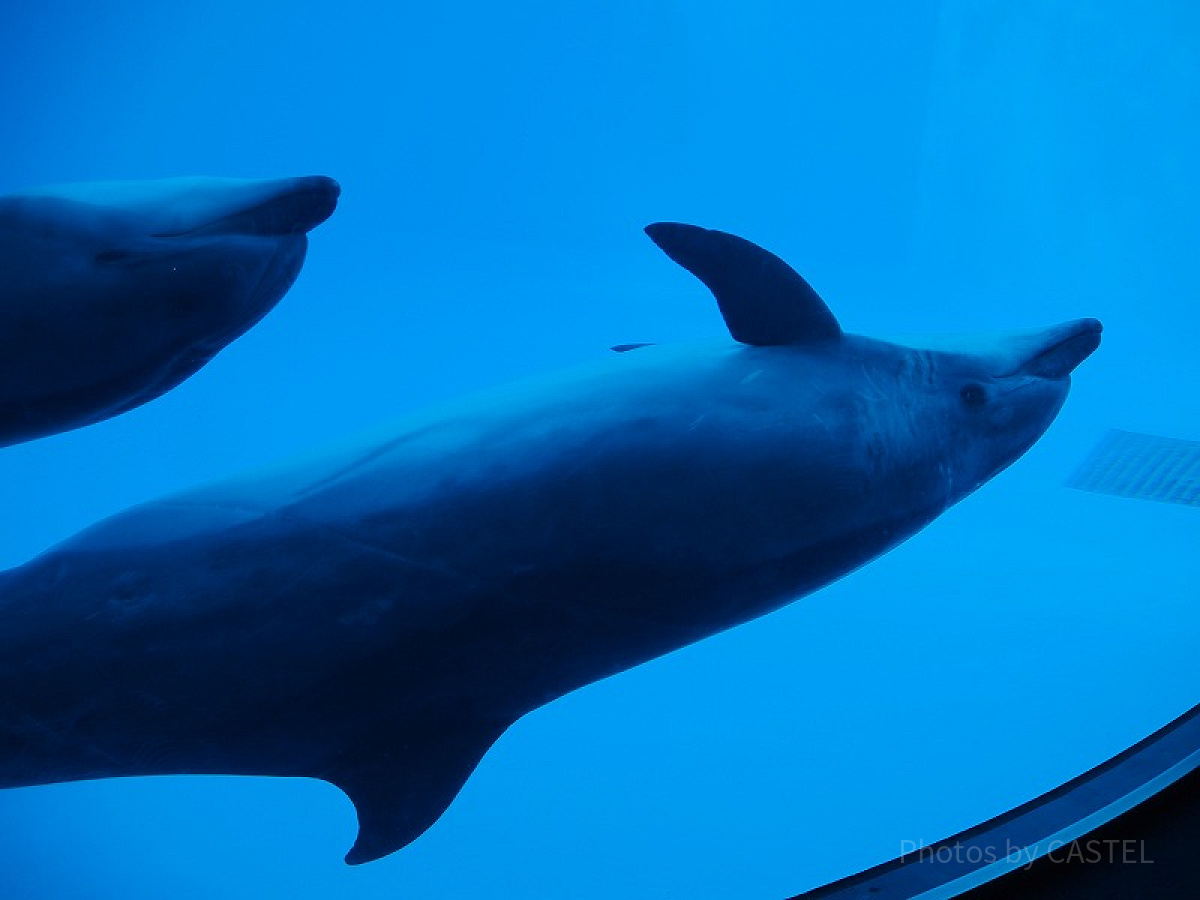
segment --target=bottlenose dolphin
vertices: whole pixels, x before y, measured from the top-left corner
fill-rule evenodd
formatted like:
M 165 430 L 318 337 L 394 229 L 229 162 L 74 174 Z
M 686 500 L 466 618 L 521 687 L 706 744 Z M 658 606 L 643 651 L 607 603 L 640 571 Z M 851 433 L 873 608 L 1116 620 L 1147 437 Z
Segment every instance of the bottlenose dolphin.
M 141 182 L 106 182 L 46 187 L 0 198 L 0 447 L 95 423 L 149 401 L 182 382 L 269 311 L 298 276 L 306 251 L 306 232 L 328 218 L 340 191 L 333 179 L 319 176 L 262 181 L 186 178 Z
M 781 260 L 741 238 L 676 223 L 650 226 L 650 237 L 713 289 L 735 342 L 688 348 L 648 345 L 561 376 L 507 388 L 409 419 L 370 438 L 270 470 L 143 505 L 101 522 L 22 566 L 0 573 L 0 787 L 126 775 L 212 773 L 315 777 L 342 787 L 356 806 L 360 830 L 347 862 L 373 861 L 413 841 L 440 816 L 490 745 L 522 714 L 580 687 L 775 609 L 851 571 L 910 536 L 1019 457 L 1046 430 L 1067 396 L 1070 372 L 1099 344 L 1100 324 L 1091 319 L 929 351 L 844 333 L 819 296 Z

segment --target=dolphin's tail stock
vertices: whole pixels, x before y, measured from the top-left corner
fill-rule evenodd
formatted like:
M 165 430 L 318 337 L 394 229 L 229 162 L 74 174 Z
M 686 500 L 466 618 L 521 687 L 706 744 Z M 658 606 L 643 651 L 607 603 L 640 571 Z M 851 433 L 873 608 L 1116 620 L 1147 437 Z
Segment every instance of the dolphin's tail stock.
M 315 775 L 341 788 L 355 805 L 359 827 L 357 840 L 345 858 L 347 864 L 356 865 L 377 860 L 406 846 L 431 827 L 449 806 L 492 744 L 498 739 L 510 723 L 504 722 L 445 719 L 432 723 L 428 729 L 405 729 L 405 735 L 372 739 L 369 745 L 344 755 L 330 770 Z

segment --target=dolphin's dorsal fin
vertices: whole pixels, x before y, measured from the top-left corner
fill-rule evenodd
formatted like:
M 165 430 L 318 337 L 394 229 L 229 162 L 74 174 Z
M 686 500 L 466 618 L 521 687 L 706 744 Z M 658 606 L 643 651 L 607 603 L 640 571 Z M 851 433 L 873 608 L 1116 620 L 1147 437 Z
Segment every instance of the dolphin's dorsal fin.
M 699 278 L 714 294 L 731 335 L 739 342 L 759 346 L 795 345 L 836 339 L 842 334 L 839 324 L 826 305 L 808 283 L 785 262 L 757 245 L 731 234 L 680 223 L 656 223 L 646 227 L 645 232 L 668 256 Z
M 359 825 L 358 838 L 344 859 L 351 866 L 376 860 L 402 848 L 424 833 L 444 812 L 489 748 L 508 725 L 456 723 L 452 726 L 445 723 L 432 734 L 421 729 L 406 729 L 406 734 L 373 740 L 370 746 L 346 755 L 330 770 L 315 775 L 343 789 L 355 806 Z

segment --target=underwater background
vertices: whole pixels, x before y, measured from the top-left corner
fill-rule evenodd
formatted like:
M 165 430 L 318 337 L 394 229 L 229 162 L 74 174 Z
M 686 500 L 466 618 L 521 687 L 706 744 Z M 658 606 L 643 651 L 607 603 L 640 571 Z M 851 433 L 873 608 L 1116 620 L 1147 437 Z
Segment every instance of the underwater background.
M 14 566 L 93 521 L 141 501 L 262 464 L 447 397 L 603 356 L 616 342 L 679 342 L 727 336 L 713 299 L 640 233 L 651 220 L 675 219 L 739 233 L 788 259 L 822 294 L 848 331 L 877 335 L 1019 328 L 1093 315 L 1106 324 L 1103 347 L 1081 366 L 1061 417 L 1026 457 L 913 539 L 857 573 L 781 611 L 572 694 L 523 718 L 493 748 L 439 823 L 406 850 L 356 869 L 341 862 L 356 833 L 353 807 L 337 789 L 320 781 L 215 777 L 121 779 L 0 791 L 0 898 L 58 898 L 783 897 L 900 854 L 903 842 L 931 842 L 1018 804 L 1109 757 L 1200 701 L 1200 519 L 1196 509 L 1070 491 L 1062 483 L 1110 426 L 1200 440 L 1200 269 L 1200 6 L 1187 2 L 1008 3 L 997 0 L 857 4 L 664 2 L 399 4 L 265 0 L 192 4 L 49 0 L 0 8 L 0 194 L 40 183 L 194 175 L 253 177 L 330 174 L 344 187 L 338 212 L 313 234 L 306 268 L 277 309 L 198 374 L 159 400 L 102 424 L 0 451 L 0 566 Z

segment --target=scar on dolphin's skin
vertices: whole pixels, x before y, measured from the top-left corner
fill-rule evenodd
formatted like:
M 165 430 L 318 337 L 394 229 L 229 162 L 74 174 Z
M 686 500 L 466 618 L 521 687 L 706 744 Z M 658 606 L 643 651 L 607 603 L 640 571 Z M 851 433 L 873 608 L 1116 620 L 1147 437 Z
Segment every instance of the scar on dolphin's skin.
M 593 364 L 411 416 L 373 435 L 257 473 L 132 508 L 0 575 L 0 787 L 128 775 L 208 773 L 315 777 L 342 787 L 356 806 L 360 830 L 347 862 L 373 861 L 412 842 L 438 819 L 494 740 L 521 716 L 565 693 L 764 614 L 843 576 L 905 540 L 1020 457 L 1050 425 L 1068 395 L 1071 373 L 1100 343 L 1100 323 L 1085 318 L 1046 328 L 910 346 L 845 333 L 812 286 L 780 259 L 740 237 L 687 225 L 661 222 L 646 229 L 657 245 L 711 288 L 733 339 L 700 346 L 644 345 Z M 120 602 L 132 578 L 140 602 Z
M 260 181 L 190 178 L 137 182 L 100 182 L 42 188 L 0 197 L 0 416 L 0 447 L 92 424 L 145 403 L 179 384 L 262 318 L 292 285 L 304 261 L 308 232 L 332 214 L 340 191 L 333 179 L 317 176 Z

